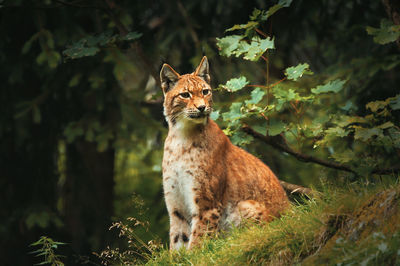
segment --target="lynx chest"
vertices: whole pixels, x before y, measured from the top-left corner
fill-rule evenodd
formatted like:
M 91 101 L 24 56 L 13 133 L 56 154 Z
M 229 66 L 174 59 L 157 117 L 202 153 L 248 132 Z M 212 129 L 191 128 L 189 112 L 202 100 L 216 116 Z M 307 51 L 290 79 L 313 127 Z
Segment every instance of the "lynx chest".
M 182 138 L 172 137 L 168 137 L 165 143 L 163 161 L 163 186 L 168 208 L 174 208 L 179 209 L 184 212 L 183 215 L 189 219 L 196 211 L 195 194 L 200 188 L 200 182 L 199 181 L 205 177 L 204 166 L 204 160 L 206 155 L 202 149 L 201 145 L 193 141 Z

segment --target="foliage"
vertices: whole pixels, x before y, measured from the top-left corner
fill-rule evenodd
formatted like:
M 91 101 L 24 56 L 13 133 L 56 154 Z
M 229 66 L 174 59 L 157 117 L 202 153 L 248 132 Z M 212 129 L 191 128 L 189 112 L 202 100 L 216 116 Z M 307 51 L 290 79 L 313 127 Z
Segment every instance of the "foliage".
M 50 264 L 53 266 L 64 266 L 64 264 L 61 260 L 62 256 L 55 253 L 55 250 L 61 245 L 65 245 L 65 243 L 54 241 L 50 238 L 45 236 L 41 236 L 39 240 L 31 244 L 32 247 L 36 247 L 38 248 L 34 251 L 30 253 L 35 254 L 36 257 L 44 257 L 42 262 L 34 265 L 41 265 Z
M 370 26 L 366 27 L 367 33 L 370 35 L 374 36 L 374 41 L 379 44 L 385 44 L 396 41 L 400 36 L 400 25 L 396 25 L 392 22 L 387 19 L 382 19 L 380 24 L 380 28 L 375 28 Z
M 302 63 L 304 64 L 300 64 L 294 67 L 289 67 L 285 70 L 285 74 L 289 80 L 297 81 L 297 79 L 302 77 L 304 73 L 305 74 L 312 74 L 312 73 L 309 69 L 309 65 L 306 63 Z
M 251 99 L 243 101 L 240 97 L 237 102 L 232 103 L 228 111 L 222 112 L 221 117 L 227 126 L 224 132 L 232 137 L 232 141 L 236 144 L 242 145 L 251 143 L 252 138 L 246 138 L 241 130 L 243 124 L 249 124 L 258 133 L 269 136 L 275 136 L 279 134 L 297 147 L 300 151 L 305 149 L 308 142 L 308 149 L 326 148 L 331 152 L 328 156 L 340 163 L 348 163 L 354 168 L 353 172 L 361 176 L 368 176 L 374 169 L 389 167 L 396 162 L 396 151 L 399 147 L 400 137 L 400 129 L 396 124 L 397 103 L 400 95 L 380 101 L 372 101 L 365 105 L 372 113 L 362 116 L 350 110 L 351 102 L 346 102 L 349 106 L 341 109 L 337 106 L 330 108 L 324 108 L 334 98 L 334 94 L 339 94 L 343 91 L 348 90 L 348 80 L 343 78 L 329 79 L 322 85 L 311 85 L 311 81 L 301 82 L 304 74 L 313 75 L 308 63 L 301 63 L 296 66 L 286 68 L 284 72 L 286 77 L 271 85 L 269 83 L 268 66 L 266 70 L 266 84 L 258 85 L 251 85 L 243 75 L 238 79 L 232 79 L 220 87 L 230 92 L 237 92 L 247 87 L 255 87 L 251 93 Z M 245 30 L 242 35 L 232 35 L 217 40 L 221 56 L 238 56 L 244 54 L 244 59 L 249 59 L 248 54 L 253 48 L 246 41 L 247 36 L 261 35 L 253 38 L 260 39 L 258 47 L 258 56 L 251 61 L 256 61 L 261 57 L 269 65 L 268 52 L 273 46 L 265 47 L 261 45 L 262 41 L 271 39 L 257 27 L 260 22 L 267 19 L 264 15 L 256 24 L 252 17 L 247 24 L 236 25 L 228 30 Z M 395 29 L 381 26 L 381 35 L 385 32 L 391 32 Z M 343 146 L 343 139 L 348 144 Z M 391 41 L 397 40 L 396 35 Z M 374 32 L 368 27 L 368 32 Z M 284 115 L 289 112 L 291 116 Z
M 136 32 L 130 32 L 123 36 L 116 34 L 112 34 L 110 30 L 102 33 L 97 36 L 88 36 L 76 42 L 75 42 L 66 49 L 63 52 L 67 59 L 76 59 L 88 56 L 94 56 L 99 52 L 101 48 L 112 47 L 116 47 L 116 45 L 125 41 L 133 41 L 141 37 L 143 34 Z

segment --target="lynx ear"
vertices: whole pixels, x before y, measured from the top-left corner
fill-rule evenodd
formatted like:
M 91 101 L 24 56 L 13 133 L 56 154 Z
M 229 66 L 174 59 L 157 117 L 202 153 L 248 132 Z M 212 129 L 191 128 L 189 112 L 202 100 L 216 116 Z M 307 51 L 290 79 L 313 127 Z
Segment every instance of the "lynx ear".
M 208 61 L 206 56 L 203 56 L 203 57 L 200 63 L 195 72 L 195 74 L 204 80 L 208 83 L 210 83 L 209 66 Z
M 164 64 L 160 72 L 160 76 L 161 86 L 164 94 L 171 90 L 180 77 L 180 76 L 172 67 L 167 64 Z

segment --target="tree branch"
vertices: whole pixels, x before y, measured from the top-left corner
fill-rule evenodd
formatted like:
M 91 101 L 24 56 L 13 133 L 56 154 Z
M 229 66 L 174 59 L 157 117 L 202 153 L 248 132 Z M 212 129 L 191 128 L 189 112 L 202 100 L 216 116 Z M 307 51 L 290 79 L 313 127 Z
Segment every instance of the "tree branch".
M 289 147 L 286 142 L 284 138 L 280 135 L 272 137 L 270 136 L 265 136 L 255 131 L 247 125 L 242 126 L 243 131 L 257 139 L 258 139 L 278 150 L 289 154 L 293 156 L 300 161 L 306 162 L 310 162 L 318 164 L 326 167 L 343 171 L 350 172 L 356 174 L 355 170 L 351 169 L 349 166 L 321 159 L 305 154 L 296 151 Z M 384 169 L 373 169 L 372 172 L 374 174 L 385 174 L 400 173 L 400 168 L 398 165 L 397 167 Z
M 310 198 L 315 194 L 315 190 L 314 192 L 312 189 L 297 185 L 285 182 L 286 181 L 279 180 L 281 185 L 287 193 L 291 194 L 292 195 L 304 195 Z

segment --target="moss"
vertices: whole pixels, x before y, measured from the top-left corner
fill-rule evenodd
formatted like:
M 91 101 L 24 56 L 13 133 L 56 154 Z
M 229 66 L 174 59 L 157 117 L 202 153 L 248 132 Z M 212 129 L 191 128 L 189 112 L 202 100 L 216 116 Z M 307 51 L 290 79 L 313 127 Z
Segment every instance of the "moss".
M 338 230 L 317 253 L 309 257 L 303 261 L 303 265 L 334 264 L 339 264 L 352 261 L 365 261 L 370 257 L 375 259 L 374 262 L 381 261 L 388 265 L 395 265 L 391 262 L 398 260 L 398 251 L 394 249 L 391 256 L 387 256 L 390 249 L 386 248 L 378 258 L 380 247 L 389 246 L 388 243 L 396 242 L 400 241 L 400 222 L 399 218 L 400 208 L 400 192 L 399 188 L 395 188 L 382 191 L 374 195 L 363 205 L 346 216 L 341 218 L 340 226 L 335 226 Z M 372 254 L 367 252 L 371 249 L 375 251 Z M 354 247 L 358 247 L 356 251 Z

